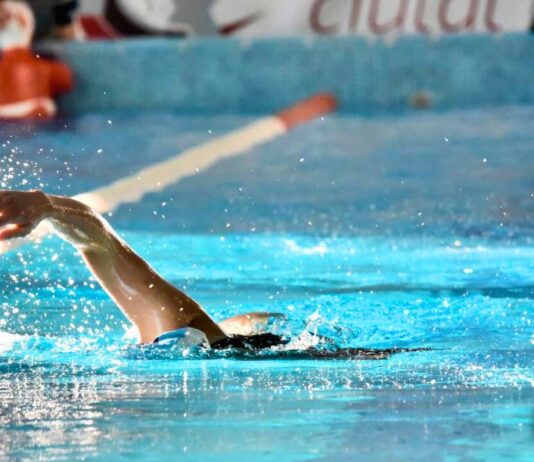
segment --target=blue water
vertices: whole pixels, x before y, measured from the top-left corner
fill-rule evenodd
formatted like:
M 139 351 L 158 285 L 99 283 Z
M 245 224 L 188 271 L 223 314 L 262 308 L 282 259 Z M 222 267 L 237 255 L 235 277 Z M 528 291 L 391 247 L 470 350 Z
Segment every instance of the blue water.
M 325 460 L 376 461 L 531 461 L 534 456 L 534 307 L 534 177 L 533 108 L 511 107 L 491 110 L 409 114 L 385 117 L 335 117 L 316 122 L 255 150 L 246 157 L 227 160 L 135 205 L 123 207 L 107 219 L 161 274 L 196 298 L 217 320 L 246 311 L 278 311 L 289 317 L 272 328 L 296 337 L 302 346 L 309 344 L 306 331 L 329 336 L 341 346 L 386 347 L 432 347 L 433 351 L 399 354 L 382 361 L 288 359 L 207 354 L 201 351 L 137 346 L 125 320 L 91 277 L 72 248 L 55 238 L 19 249 L 0 258 L 0 460 L 135 460 L 262 461 Z M 1 126 L 3 144 L 0 163 L 2 187 L 40 187 L 55 193 L 72 194 L 96 187 L 248 122 L 250 117 L 181 117 L 171 114 L 99 114 L 43 125 Z

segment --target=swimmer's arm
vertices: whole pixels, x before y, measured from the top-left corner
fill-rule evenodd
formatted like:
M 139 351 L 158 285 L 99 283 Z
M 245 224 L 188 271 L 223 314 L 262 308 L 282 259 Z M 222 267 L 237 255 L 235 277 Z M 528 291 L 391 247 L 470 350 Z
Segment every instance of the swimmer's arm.
M 23 236 L 29 233 L 41 220 L 48 220 L 56 233 L 79 249 L 87 265 L 102 286 L 127 316 L 138 328 L 141 342 L 145 343 L 150 342 L 164 332 L 188 326 L 194 327 L 203 331 L 211 343 L 225 337 L 224 332 L 195 301 L 163 279 L 115 233 L 109 224 L 100 216 L 83 204 L 70 198 L 48 195 L 38 191 L 23 192 L 13 191 L 0 191 L 0 226 L 9 225 L 0 232 L 0 240 Z

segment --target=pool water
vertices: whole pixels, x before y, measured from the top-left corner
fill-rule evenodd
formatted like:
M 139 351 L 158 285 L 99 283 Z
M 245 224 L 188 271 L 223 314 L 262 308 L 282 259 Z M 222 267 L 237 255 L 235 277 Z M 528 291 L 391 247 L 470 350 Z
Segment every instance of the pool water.
M 247 311 L 285 312 L 287 319 L 272 327 L 308 344 L 307 331 L 331 337 L 340 347 L 432 347 L 431 351 L 398 354 L 381 361 L 283 359 L 269 352 L 254 357 L 137 345 L 132 332 L 115 306 L 99 288 L 72 248 L 53 237 L 7 254 L 0 258 L 0 460 L 140 460 L 179 459 L 205 461 L 337 460 L 364 461 L 531 461 L 534 457 L 534 263 L 534 134 L 532 130 L 534 107 L 511 107 L 441 113 L 416 113 L 367 117 L 343 116 L 324 118 L 261 147 L 243 157 L 227 160 L 137 204 L 123 206 L 107 219 L 163 276 L 192 295 L 218 320 Z M 50 192 L 70 195 L 98 187 L 253 120 L 250 116 L 186 117 L 173 114 L 111 114 L 88 115 L 44 125 L 4 125 L 0 129 L 4 143 L 0 163 L 2 187 L 17 188 L 41 187 Z

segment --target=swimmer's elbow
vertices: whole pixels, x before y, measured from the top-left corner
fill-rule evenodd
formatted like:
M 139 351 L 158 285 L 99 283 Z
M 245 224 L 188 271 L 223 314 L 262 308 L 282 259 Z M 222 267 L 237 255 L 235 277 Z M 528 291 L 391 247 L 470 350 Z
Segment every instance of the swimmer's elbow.
M 51 218 L 48 221 L 54 233 L 64 240 L 68 242 L 81 252 L 93 251 L 108 252 L 111 250 L 111 239 L 106 235 L 105 231 L 97 229 L 95 225 L 92 226 L 88 225 L 84 226 L 77 223 Z

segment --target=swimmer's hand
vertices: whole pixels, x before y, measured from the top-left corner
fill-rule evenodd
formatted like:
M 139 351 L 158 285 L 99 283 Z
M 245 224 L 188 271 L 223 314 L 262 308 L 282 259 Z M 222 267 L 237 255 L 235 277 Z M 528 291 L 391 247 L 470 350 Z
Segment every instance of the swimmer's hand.
M 16 191 L 0 190 L 0 240 L 5 240 L 27 236 L 42 220 L 46 218 L 52 209 L 52 203 L 46 194 L 40 191 Z

